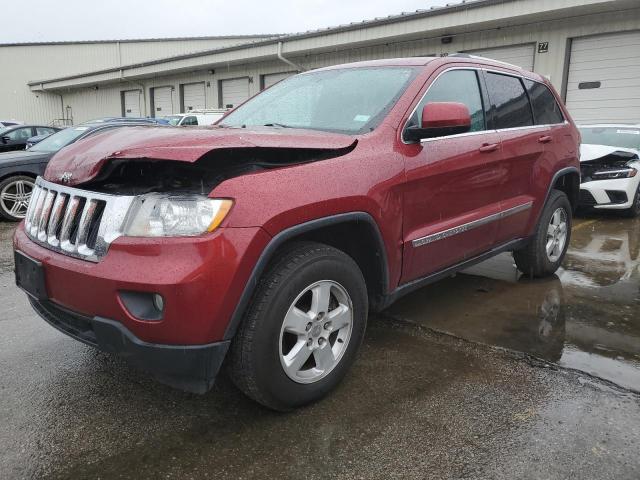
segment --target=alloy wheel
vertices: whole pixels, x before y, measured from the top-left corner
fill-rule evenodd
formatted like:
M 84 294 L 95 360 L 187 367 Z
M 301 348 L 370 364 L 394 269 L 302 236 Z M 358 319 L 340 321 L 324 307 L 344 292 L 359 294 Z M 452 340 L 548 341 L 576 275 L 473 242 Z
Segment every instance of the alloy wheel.
M 554 264 L 562 256 L 567 239 L 567 214 L 564 208 L 557 208 L 551 217 L 548 227 L 545 246 L 548 259 Z
M 353 328 L 353 308 L 351 299 L 345 288 L 338 283 L 330 280 L 322 280 L 306 287 L 295 299 L 286 313 L 281 329 L 279 345 L 280 362 L 287 376 L 298 383 L 313 383 L 325 377 L 337 366 L 347 348 Z
M 5 213 L 13 217 L 21 219 L 25 217 L 34 186 L 33 182 L 23 179 L 19 179 L 5 185 L 0 194 L 0 205 Z

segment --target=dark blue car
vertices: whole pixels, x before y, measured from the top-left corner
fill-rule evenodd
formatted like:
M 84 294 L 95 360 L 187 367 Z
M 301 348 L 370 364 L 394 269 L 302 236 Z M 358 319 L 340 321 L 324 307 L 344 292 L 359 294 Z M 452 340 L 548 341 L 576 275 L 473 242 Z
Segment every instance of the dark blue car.
M 161 125 L 154 119 L 117 119 L 101 119 L 70 127 L 48 136 L 27 150 L 10 152 L 0 153 L 0 217 L 13 221 L 19 221 L 25 216 L 36 176 L 43 174 L 48 162 L 54 154 L 66 146 L 101 131 L 128 126 Z

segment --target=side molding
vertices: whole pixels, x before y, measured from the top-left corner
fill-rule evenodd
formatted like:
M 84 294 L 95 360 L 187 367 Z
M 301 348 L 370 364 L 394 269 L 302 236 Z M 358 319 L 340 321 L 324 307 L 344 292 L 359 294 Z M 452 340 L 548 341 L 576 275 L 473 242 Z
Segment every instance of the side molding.
M 261 254 L 245 286 L 243 292 L 225 331 L 224 340 L 232 340 L 243 318 L 260 278 L 279 247 L 287 241 L 306 233 L 321 229 L 325 227 L 348 222 L 367 222 L 374 233 L 375 240 L 378 245 L 380 266 L 382 274 L 382 287 L 385 294 L 388 290 L 388 266 L 384 241 L 377 225 L 372 216 L 365 212 L 350 212 L 321 218 L 290 227 L 282 231 L 272 238 Z

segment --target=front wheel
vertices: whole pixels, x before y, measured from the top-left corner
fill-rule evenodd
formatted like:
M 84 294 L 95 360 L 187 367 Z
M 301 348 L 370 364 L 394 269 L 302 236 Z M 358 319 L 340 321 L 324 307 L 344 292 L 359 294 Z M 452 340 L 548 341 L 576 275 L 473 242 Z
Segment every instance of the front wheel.
M 564 192 L 553 189 L 545 206 L 535 233 L 528 245 L 522 249 L 512 252 L 517 268 L 531 277 L 545 277 L 554 273 L 559 267 L 562 262 L 570 241 L 572 218 L 572 208 L 567 196 Z
M 362 273 L 353 259 L 341 251 L 327 245 L 306 242 L 294 245 L 282 252 L 261 280 L 247 316 L 233 341 L 230 354 L 230 372 L 233 381 L 245 394 L 262 404 L 275 410 L 286 411 L 320 399 L 337 386 L 353 362 L 365 331 L 368 305 L 366 285 Z
M 16 175 L 4 179 L 0 184 L 0 216 L 7 220 L 14 221 L 20 221 L 25 217 L 33 188 L 34 188 L 34 178 L 22 175 Z

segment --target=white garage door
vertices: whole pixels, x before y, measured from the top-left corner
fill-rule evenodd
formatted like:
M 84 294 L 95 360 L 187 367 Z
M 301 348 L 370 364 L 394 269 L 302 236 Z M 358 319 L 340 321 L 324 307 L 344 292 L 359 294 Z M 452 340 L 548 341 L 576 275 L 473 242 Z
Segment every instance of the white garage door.
M 195 109 L 203 109 L 206 107 L 205 84 L 204 82 L 188 84 L 183 85 L 183 100 L 184 112 L 188 112 Z
M 221 108 L 233 108 L 237 106 L 248 99 L 250 95 L 249 92 L 249 78 L 238 78 L 240 79 L 221 80 L 222 100 Z
M 484 57 L 504 62 L 521 67 L 526 70 L 532 71 L 534 66 L 535 44 L 528 44 L 526 45 L 522 45 L 502 47 L 470 51 L 466 52 L 470 54 Z
M 155 117 L 160 117 L 173 114 L 172 93 L 172 87 L 157 87 L 153 89 L 154 112 L 153 113 Z
M 141 117 L 140 111 L 141 112 L 140 104 L 141 92 L 138 90 L 133 90 L 129 91 L 124 91 L 123 93 L 124 117 Z
M 567 107 L 575 120 L 583 123 L 590 122 L 620 122 L 627 123 L 640 121 L 640 32 L 631 32 L 575 39 L 572 41 L 566 100 Z
M 263 87 L 264 89 L 268 88 L 278 82 L 295 74 L 294 72 L 285 72 L 283 73 L 267 74 L 263 76 Z

